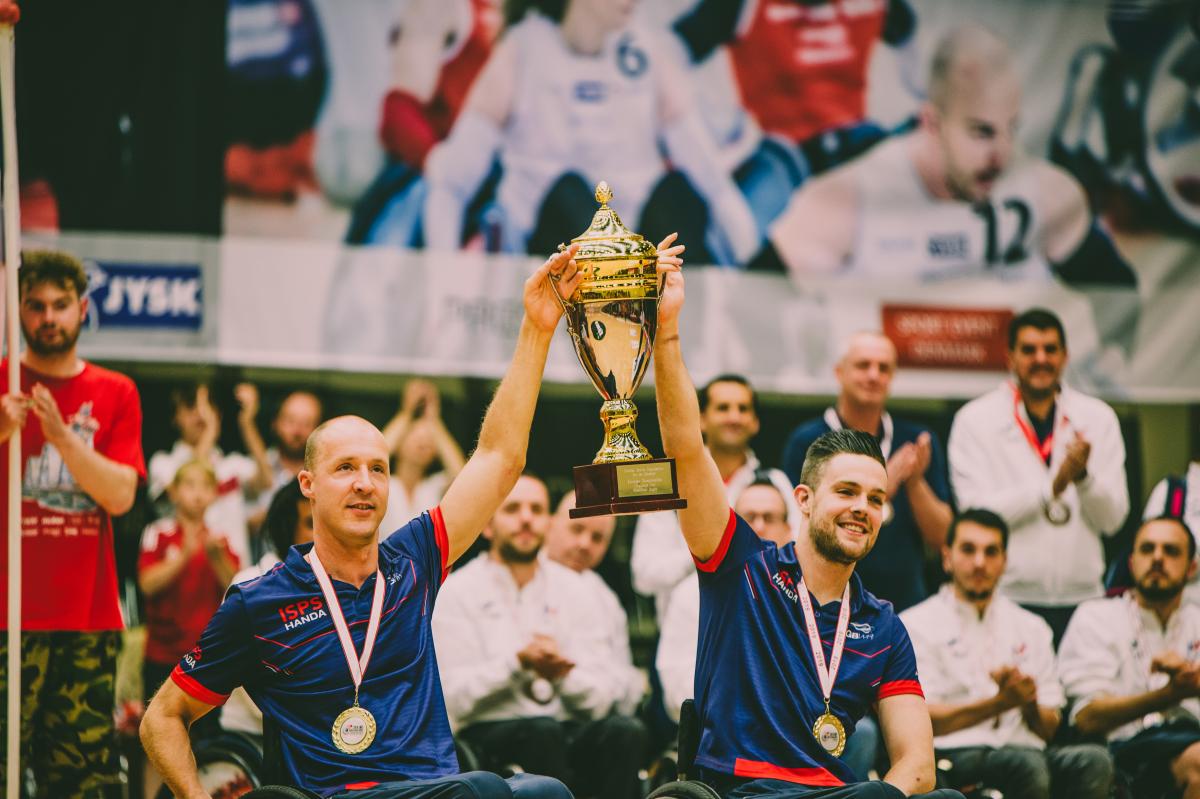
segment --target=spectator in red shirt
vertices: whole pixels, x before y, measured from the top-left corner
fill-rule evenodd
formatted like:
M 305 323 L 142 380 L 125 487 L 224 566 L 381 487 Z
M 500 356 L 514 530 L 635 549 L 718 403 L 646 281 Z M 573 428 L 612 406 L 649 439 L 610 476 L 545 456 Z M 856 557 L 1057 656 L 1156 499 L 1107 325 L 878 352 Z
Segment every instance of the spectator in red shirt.
M 215 473 L 207 461 L 193 460 L 181 466 L 167 490 L 175 507 L 175 515 L 152 523 L 144 532 L 138 566 L 138 583 L 145 597 L 147 633 L 144 673 L 147 694 L 158 688 L 184 653 L 190 650 L 222 600 L 225 590 L 239 568 L 239 562 L 225 537 L 209 530 L 203 515 L 216 498 L 218 485 Z
M 143 673 L 144 694 L 148 700 L 166 679 L 179 659 L 194 646 L 212 615 L 220 605 L 225 591 L 238 569 L 239 563 L 225 536 L 210 531 L 205 523 L 205 513 L 218 496 L 218 481 L 212 466 L 206 461 L 194 459 L 182 464 L 166 489 L 175 510 L 174 516 L 159 519 L 144 530 L 138 566 L 138 583 L 145 597 L 146 640 Z M 154 796 L 162 779 L 149 766 L 146 772 L 145 795 Z M 193 727 L 193 736 L 203 738 L 219 730 L 214 717 L 209 723 Z
M 22 560 L 22 768 L 32 769 L 40 796 L 71 798 L 95 795 L 120 780 L 113 734 L 114 683 L 122 619 L 118 602 L 111 516 L 129 512 L 145 469 L 141 438 L 141 407 L 136 385 L 127 377 L 79 359 L 76 346 L 88 306 L 86 273 L 79 260 L 64 252 L 32 251 L 23 254 L 19 280 L 19 316 L 26 347 L 21 356 L 20 386 L 9 386 L 6 361 L 0 363 L 0 444 L 19 434 L 22 460 L 21 532 Z M 7 627 L 7 549 L 0 546 L 0 626 Z M 0 688 L 7 688 L 6 643 L 0 635 Z M 0 458 L 0 486 L 9 480 L 7 451 Z M 0 492 L 0 518 L 8 519 L 8 492 Z

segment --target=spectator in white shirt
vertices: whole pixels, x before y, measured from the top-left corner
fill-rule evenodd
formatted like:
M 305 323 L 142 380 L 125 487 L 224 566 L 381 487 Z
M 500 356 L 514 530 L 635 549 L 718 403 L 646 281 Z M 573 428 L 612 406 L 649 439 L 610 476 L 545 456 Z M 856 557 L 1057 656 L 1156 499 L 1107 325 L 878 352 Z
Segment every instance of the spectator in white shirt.
M 1195 542 L 1188 527 L 1179 518 L 1161 517 L 1144 522 L 1135 535 L 1129 566 L 1134 585 L 1125 595 L 1085 602 L 1072 618 L 1059 653 L 1059 672 L 1068 697 L 1073 701 L 1072 721 L 1081 733 L 1106 736 L 1120 774 L 1130 783 L 1133 796 L 1181 796 L 1185 799 L 1200 798 L 1200 646 L 1200 606 L 1181 602 L 1184 586 L 1197 569 Z
M 756 479 L 756 473 L 765 473 L 784 497 L 790 526 L 794 536 L 798 528 L 800 515 L 793 493 L 793 484 L 780 469 L 763 469 L 748 443 L 760 430 L 757 394 L 747 380 L 740 375 L 724 374 L 713 379 L 698 391 L 702 429 L 706 444 L 724 481 L 731 506 L 742 490 Z M 666 616 L 672 590 L 695 570 L 674 511 L 642 514 L 635 529 L 631 558 L 633 586 L 638 592 L 655 598 L 659 620 Z
M 446 490 L 466 462 L 462 449 L 444 425 L 441 414 L 440 397 L 435 385 L 423 380 L 411 380 L 405 386 L 399 410 L 383 429 L 383 434 L 394 460 L 390 482 L 388 507 L 379 529 L 379 539 L 383 539 L 423 511 L 437 506 Z M 434 473 L 430 471 L 436 460 L 442 468 Z
M 616 594 L 595 571 L 607 553 L 616 527 L 616 518 L 610 514 L 571 519 L 568 512 L 577 505 L 574 491 L 570 491 L 560 501 L 549 527 L 542 556 L 577 572 L 587 593 L 586 601 L 593 604 L 601 618 L 605 641 L 605 654 L 609 657 L 613 675 L 621 675 L 626 689 L 616 704 L 617 711 L 625 715 L 633 715 L 647 690 L 647 680 L 642 671 L 634 667 L 630 647 L 627 615 Z
M 1060 319 L 1049 310 L 1034 308 L 1015 316 L 1008 331 L 1008 358 L 1013 380 L 966 404 L 955 416 L 948 445 L 952 485 L 959 507 L 987 507 L 1002 516 L 1012 532 L 1006 569 L 1000 584 L 1001 593 L 1045 619 L 1053 631 L 1056 647 L 1078 603 L 1103 596 L 1104 553 L 1101 538 L 1118 533 L 1129 511 L 1124 444 L 1116 413 L 1102 401 L 1066 387 L 1061 378 L 1067 362 L 1067 339 Z
M 1106 748 L 1092 744 L 1046 748 L 1058 729 L 1065 700 L 1056 672 L 1051 630 L 1044 620 L 994 592 L 1007 562 L 1008 528 L 1002 518 L 989 510 L 968 509 L 954 518 L 942 550 L 943 566 L 950 579 L 937 594 L 900 614 L 913 643 L 935 736 L 934 743 L 939 763 L 948 762 L 952 787 L 984 786 L 1021 799 L 1076 798 L 1107 799 L 1111 789 L 1113 768 Z
M 193 459 L 210 463 L 218 479 L 218 498 L 208 509 L 205 519 L 208 528 L 225 534 L 240 563 L 251 563 L 248 535 L 247 499 L 272 486 L 271 468 L 264 458 L 254 459 L 239 453 L 224 453 L 217 445 L 221 424 L 220 415 L 210 399 L 208 386 L 201 385 L 172 391 L 173 420 L 181 435 L 170 450 L 154 453 L 148 467 L 150 500 L 163 503 L 163 516 L 170 512 L 165 492 L 181 465 Z M 238 426 L 246 443 L 255 438 L 260 445 L 256 449 L 262 453 L 261 438 L 254 423 L 258 407 L 256 393 L 251 403 L 248 396 L 239 392 Z
M 627 689 L 622 679 L 613 673 L 605 649 L 605 627 L 578 573 L 538 555 L 551 520 L 546 485 L 538 478 L 522 475 L 483 532 L 492 548 L 449 576 L 441 590 L 433 619 L 433 631 L 448 713 L 457 735 L 479 753 L 485 769 L 515 764 L 527 772 L 555 777 L 567 783 L 576 795 L 623 799 L 640 797 L 638 771 L 644 759 L 647 738 L 641 723 L 616 711 Z

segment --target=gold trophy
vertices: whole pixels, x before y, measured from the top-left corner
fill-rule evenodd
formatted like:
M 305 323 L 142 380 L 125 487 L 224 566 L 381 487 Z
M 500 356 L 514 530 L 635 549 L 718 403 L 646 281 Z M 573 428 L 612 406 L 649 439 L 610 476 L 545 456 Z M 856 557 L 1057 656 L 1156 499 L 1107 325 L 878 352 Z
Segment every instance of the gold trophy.
M 600 413 L 606 437 L 592 464 L 574 467 L 576 506 L 570 512 L 571 518 L 686 508 L 686 500 L 680 498 L 674 460 L 654 457 L 638 439 L 634 425 L 638 411 L 631 398 L 641 383 L 650 361 L 656 330 L 660 283 L 657 273 L 657 249 L 651 242 L 628 230 L 608 204 L 613 195 L 606 181 L 596 187 L 595 198 L 600 205 L 588 230 L 571 241 L 580 244 L 575 260 L 582 277 L 574 293 L 563 303 L 569 332 L 581 365 L 604 400 Z

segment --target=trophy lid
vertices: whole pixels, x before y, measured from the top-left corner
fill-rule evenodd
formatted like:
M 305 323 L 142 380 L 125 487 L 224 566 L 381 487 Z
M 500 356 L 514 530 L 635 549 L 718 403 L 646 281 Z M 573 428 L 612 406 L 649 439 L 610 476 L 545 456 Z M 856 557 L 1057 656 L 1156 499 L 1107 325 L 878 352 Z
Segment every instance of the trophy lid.
M 589 228 L 583 233 L 573 239 L 571 243 L 579 243 L 580 247 L 576 257 L 576 261 L 605 260 L 617 258 L 651 258 L 657 260 L 657 250 L 653 244 L 640 235 L 629 230 L 608 203 L 614 195 L 606 181 L 600 181 L 595 190 L 595 199 L 601 206 L 596 212 Z

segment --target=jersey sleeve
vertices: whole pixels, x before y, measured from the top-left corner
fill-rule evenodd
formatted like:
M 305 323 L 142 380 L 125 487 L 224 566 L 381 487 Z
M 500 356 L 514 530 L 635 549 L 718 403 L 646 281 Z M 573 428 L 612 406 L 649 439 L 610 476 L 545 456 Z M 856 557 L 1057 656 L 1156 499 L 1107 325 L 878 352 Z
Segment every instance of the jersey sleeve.
M 184 656 L 171 674 L 172 681 L 192 698 L 216 707 L 224 704 L 233 690 L 244 683 L 246 676 L 253 673 L 255 665 L 252 630 L 241 591 L 234 586 L 209 622 L 195 647 Z
M 387 548 L 391 553 L 411 557 L 421 570 L 422 574 L 427 575 L 435 593 L 445 579 L 449 569 L 448 555 L 449 551 L 448 536 L 439 505 L 422 513 L 387 537 L 381 546 Z
M 152 524 L 145 529 L 142 536 L 137 566 L 139 572 L 164 561 L 167 551 L 167 536 L 158 529 L 157 525 Z
M 100 451 L 102 455 L 117 462 L 134 468 L 140 481 L 145 481 L 147 474 L 142 442 L 142 411 L 139 394 L 135 384 L 130 379 L 120 379 L 122 400 L 115 406 L 121 410 L 115 414 L 109 426 L 109 433 Z
M 877 690 L 876 701 L 892 696 L 906 694 L 924 696 L 918 676 L 916 659 L 911 640 L 905 627 L 898 617 L 892 619 L 892 645 L 888 652 L 881 681 Z
M 730 509 L 727 525 L 717 549 L 707 560 L 700 560 L 693 555 L 693 559 L 703 581 L 738 571 L 747 560 L 764 549 L 764 543 L 743 519 Z

